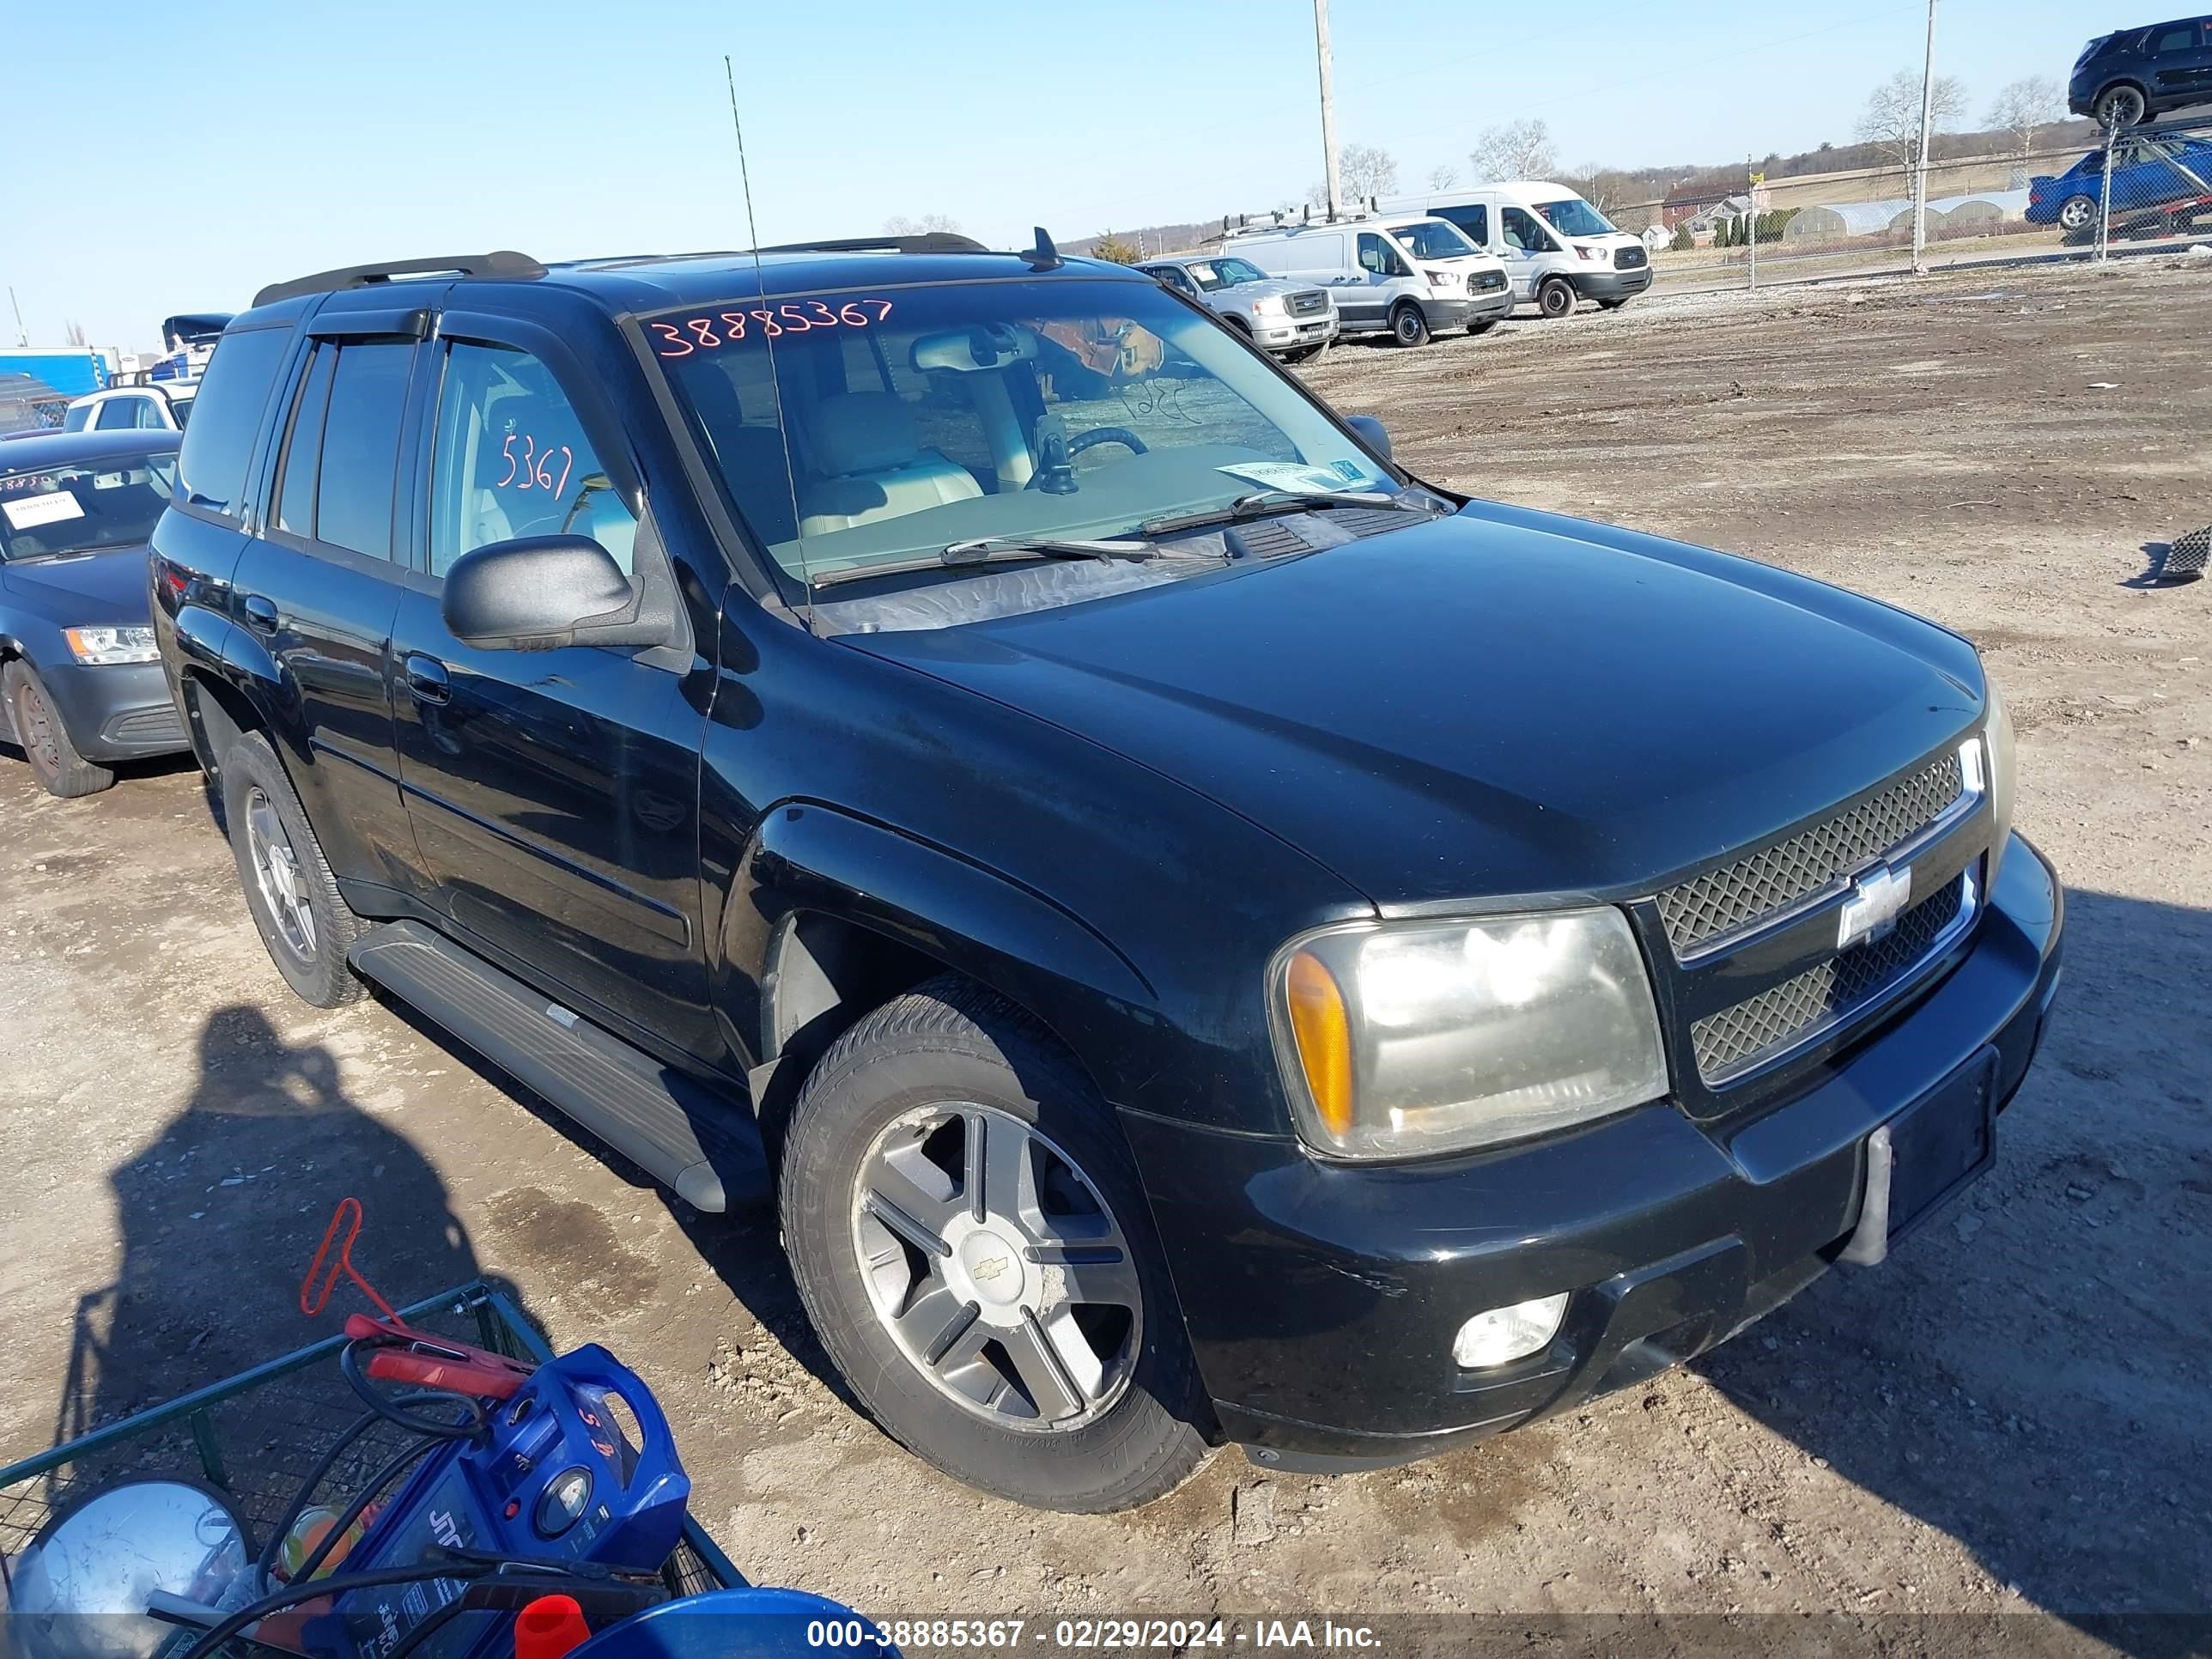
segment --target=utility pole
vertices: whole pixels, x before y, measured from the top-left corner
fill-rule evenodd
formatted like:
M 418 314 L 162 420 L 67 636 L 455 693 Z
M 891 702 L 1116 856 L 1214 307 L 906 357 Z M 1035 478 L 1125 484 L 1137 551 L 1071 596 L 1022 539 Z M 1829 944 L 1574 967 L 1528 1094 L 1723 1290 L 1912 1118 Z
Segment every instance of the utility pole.
M 14 288 L 10 285 L 9 289 L 9 294 L 17 327 L 19 346 L 27 346 L 27 334 L 23 326 L 20 307 Z
M 1916 275 L 1927 272 L 1926 251 L 1927 178 L 1932 137 L 1933 103 L 1936 80 L 1935 48 L 1938 0 L 1929 0 L 1925 58 L 1918 150 L 1916 161 L 1914 185 L 1914 226 L 1911 270 Z
M 1328 219 L 1334 222 L 1340 213 L 1340 184 L 1332 92 L 1332 53 L 1329 33 L 1328 0 L 1314 0 L 1322 140 L 1324 147 L 1326 208 Z

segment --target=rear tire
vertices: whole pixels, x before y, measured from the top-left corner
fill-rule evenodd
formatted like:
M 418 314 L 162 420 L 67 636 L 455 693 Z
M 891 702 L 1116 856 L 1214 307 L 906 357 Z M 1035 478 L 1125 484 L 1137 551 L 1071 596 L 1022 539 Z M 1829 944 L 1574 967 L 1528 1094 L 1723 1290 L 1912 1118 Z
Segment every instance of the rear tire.
M 2096 199 L 2086 194 L 2077 194 L 2069 198 L 2062 205 L 2057 220 L 2063 240 L 2071 243 L 2087 241 L 2092 238 L 2099 212 L 2099 204 Z
M 76 799 L 102 792 L 114 785 L 115 772 L 86 759 L 76 749 L 58 712 L 37 673 L 23 660 L 15 658 L 0 667 L 0 697 L 4 697 L 16 740 L 22 748 L 34 778 L 49 794 L 58 799 Z
M 1143 1504 L 1176 1487 L 1206 1456 L 1208 1413 L 1141 1185 L 1111 1113 L 1065 1050 L 1012 1005 L 966 981 L 945 975 L 871 1012 L 829 1049 L 810 1075 L 792 1114 L 780 1169 L 780 1211 L 793 1276 L 816 1332 L 848 1385 L 885 1431 L 931 1464 L 972 1486 L 1036 1507 L 1093 1514 Z
M 1409 301 L 1402 301 L 1390 313 L 1390 330 L 1395 343 L 1403 347 L 1419 347 L 1430 342 L 1431 335 L 1425 316 L 1418 306 Z
M 276 969 L 296 994 L 315 1007 L 333 1008 L 357 1000 L 367 990 L 346 962 L 347 951 L 365 929 L 338 894 L 333 875 L 276 753 L 258 732 L 246 732 L 232 743 L 221 759 L 220 773 L 224 814 L 250 915 Z
M 1540 287 L 1537 295 L 1537 304 L 1541 315 L 1548 320 L 1568 317 L 1576 309 L 1577 296 L 1572 285 L 1564 278 L 1553 276 L 1546 279 Z
M 2107 88 L 2099 94 L 2093 106 L 2095 118 L 2100 125 L 2107 129 L 2131 127 L 2143 121 L 2148 112 L 2146 97 L 2142 90 L 2131 85 L 2122 84 Z

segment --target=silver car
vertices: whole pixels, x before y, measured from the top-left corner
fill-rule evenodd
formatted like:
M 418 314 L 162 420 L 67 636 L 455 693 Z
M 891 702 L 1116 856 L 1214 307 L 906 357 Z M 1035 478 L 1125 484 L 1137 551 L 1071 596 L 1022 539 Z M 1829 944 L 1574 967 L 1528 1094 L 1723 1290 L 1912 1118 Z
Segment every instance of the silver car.
M 1334 299 L 1324 288 L 1270 277 L 1249 260 L 1232 255 L 1209 257 L 1192 256 L 1144 263 L 1138 267 L 1167 286 L 1209 307 L 1264 350 L 1295 363 L 1319 357 L 1336 337 L 1340 327 Z

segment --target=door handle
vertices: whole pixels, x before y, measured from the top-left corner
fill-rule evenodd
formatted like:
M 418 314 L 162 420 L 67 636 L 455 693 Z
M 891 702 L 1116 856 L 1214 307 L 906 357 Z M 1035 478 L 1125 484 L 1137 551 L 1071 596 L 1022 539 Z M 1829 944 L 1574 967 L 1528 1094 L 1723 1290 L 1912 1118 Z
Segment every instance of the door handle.
M 279 614 L 273 602 L 259 595 L 249 595 L 242 602 L 242 609 L 246 623 L 256 631 L 264 634 L 275 634 L 279 625 Z
M 424 654 L 410 653 L 404 659 L 403 671 L 409 690 L 417 701 L 427 704 L 443 705 L 449 702 L 451 694 L 448 672 L 442 663 Z

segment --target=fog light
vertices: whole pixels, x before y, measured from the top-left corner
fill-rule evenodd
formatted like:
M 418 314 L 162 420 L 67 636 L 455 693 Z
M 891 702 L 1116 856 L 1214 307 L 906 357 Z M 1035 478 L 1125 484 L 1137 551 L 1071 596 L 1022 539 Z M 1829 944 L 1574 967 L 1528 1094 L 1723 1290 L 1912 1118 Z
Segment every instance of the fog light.
M 1566 1291 L 1479 1313 L 1461 1328 L 1453 1344 L 1453 1359 L 1462 1369 L 1474 1370 L 1496 1366 L 1535 1353 L 1548 1345 L 1559 1329 L 1568 1299 Z

